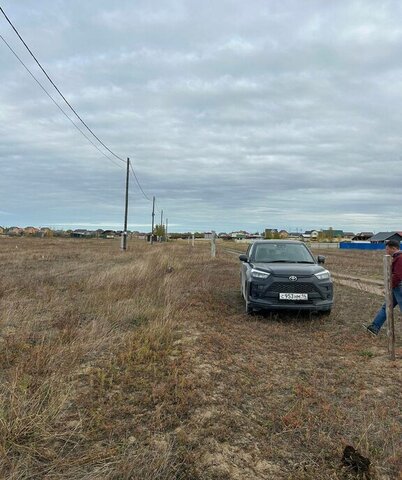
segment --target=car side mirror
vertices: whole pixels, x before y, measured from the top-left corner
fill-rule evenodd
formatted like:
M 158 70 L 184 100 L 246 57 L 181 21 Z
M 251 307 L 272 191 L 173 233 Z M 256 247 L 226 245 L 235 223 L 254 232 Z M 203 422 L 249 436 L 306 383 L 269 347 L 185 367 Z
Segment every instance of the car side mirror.
M 325 256 L 321 255 L 318 255 L 317 260 L 319 265 L 320 264 L 324 264 L 325 262 Z
M 243 262 L 248 262 L 248 258 L 247 255 L 243 254 L 242 253 L 239 257 L 239 260 Z

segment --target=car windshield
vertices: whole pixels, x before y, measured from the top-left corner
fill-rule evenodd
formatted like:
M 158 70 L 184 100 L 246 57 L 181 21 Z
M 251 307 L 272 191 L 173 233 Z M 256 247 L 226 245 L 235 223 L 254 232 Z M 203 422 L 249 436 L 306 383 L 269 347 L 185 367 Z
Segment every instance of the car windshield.
M 254 262 L 269 263 L 315 263 L 314 259 L 307 248 L 303 244 L 279 243 L 270 243 L 268 244 L 256 244 L 253 252 Z

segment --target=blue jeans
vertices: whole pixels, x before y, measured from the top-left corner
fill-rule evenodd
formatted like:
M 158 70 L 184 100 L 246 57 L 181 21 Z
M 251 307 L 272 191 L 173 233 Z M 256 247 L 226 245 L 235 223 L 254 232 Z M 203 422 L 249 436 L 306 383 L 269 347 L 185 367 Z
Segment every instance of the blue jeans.
M 372 324 L 372 325 L 377 332 L 379 331 L 386 320 L 386 307 L 385 302 L 378 312 Z M 392 289 L 393 297 L 393 308 L 398 304 L 401 312 L 402 312 L 402 288 L 401 284 Z

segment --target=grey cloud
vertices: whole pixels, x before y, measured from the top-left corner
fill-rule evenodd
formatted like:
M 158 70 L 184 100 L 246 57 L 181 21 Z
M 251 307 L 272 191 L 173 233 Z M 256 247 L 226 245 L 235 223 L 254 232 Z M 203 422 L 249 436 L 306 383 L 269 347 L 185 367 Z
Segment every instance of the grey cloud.
M 278 1 L 134 2 L 79 1 L 35 2 L 27 0 L 17 6 L 7 0 L 3 6 L 59 86 L 98 135 L 122 157 L 130 156 L 148 196 L 156 195 L 172 222 L 187 230 L 240 228 L 243 224 L 256 231 L 269 226 L 333 227 L 378 229 L 395 227 L 389 197 L 400 203 L 398 171 L 401 147 L 399 106 L 402 95 L 399 58 L 402 45 L 399 2 L 364 2 Z M 2 45 L 0 109 L 0 209 L 10 213 L 0 223 L 67 223 L 75 220 L 79 226 L 103 221 L 117 225 L 122 217 L 122 190 L 125 172 L 108 162 L 81 137 Z M 149 219 L 150 205 L 132 184 L 132 223 L 145 225 Z M 32 68 L 38 71 L 3 21 L 2 32 Z

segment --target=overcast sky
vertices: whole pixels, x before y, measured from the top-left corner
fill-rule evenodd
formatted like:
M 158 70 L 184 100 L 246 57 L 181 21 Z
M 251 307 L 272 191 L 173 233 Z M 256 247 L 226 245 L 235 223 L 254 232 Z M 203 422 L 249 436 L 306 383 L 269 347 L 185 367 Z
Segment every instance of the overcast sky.
M 402 150 L 402 5 L 400 1 L 196 0 L 107 0 L 2 0 L 1 6 L 61 91 L 96 134 L 112 150 L 123 158 L 129 156 L 147 197 L 155 197 L 169 219 L 170 230 L 179 231 L 244 229 L 258 232 L 269 226 L 294 230 L 331 227 L 354 231 L 402 229 L 401 154 Z M 80 134 L 50 100 L 0 39 L 0 225 L 123 228 L 125 164 L 114 159 L 121 168 L 104 157 Z M 74 117 L 33 61 L 1 14 L 0 33 L 69 116 Z M 148 231 L 152 206 L 131 179 L 129 228 Z

